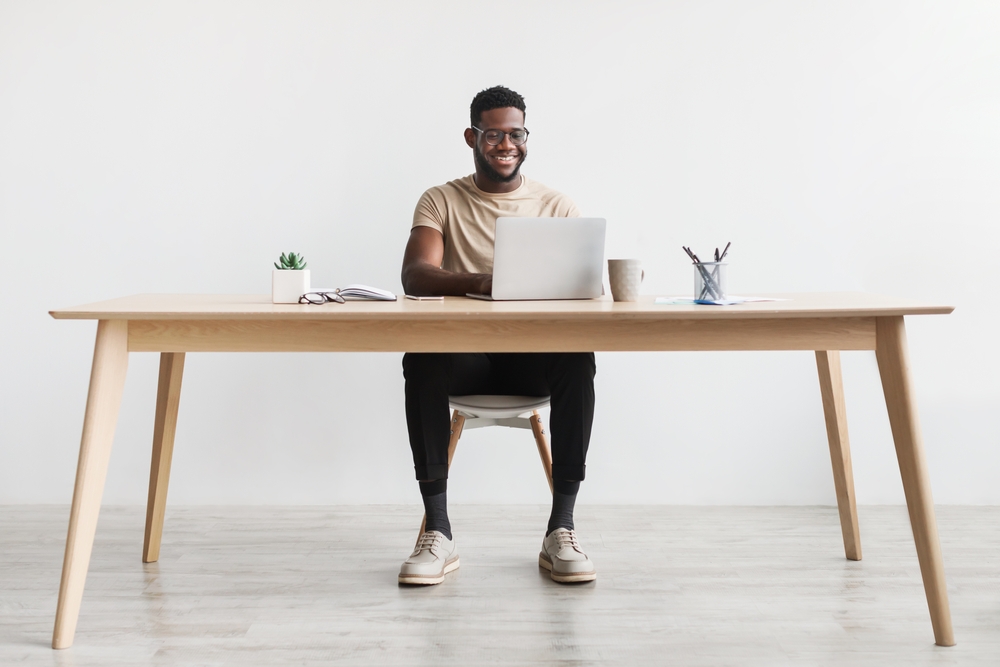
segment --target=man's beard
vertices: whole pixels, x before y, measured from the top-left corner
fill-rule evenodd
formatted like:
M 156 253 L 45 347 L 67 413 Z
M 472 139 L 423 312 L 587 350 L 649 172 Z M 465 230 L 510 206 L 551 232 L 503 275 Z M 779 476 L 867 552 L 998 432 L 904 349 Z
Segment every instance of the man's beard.
M 515 168 L 509 176 L 503 176 L 493 167 L 477 145 L 474 150 L 475 160 L 477 165 L 486 178 L 494 182 L 509 183 L 519 176 L 519 168 L 526 158 L 526 154 L 521 153 Z

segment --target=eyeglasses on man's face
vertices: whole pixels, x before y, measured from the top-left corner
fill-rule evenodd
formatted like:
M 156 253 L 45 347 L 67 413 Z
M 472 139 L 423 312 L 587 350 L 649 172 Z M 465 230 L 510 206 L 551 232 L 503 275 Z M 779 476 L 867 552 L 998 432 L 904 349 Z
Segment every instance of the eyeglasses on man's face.
M 529 130 L 522 128 L 516 129 L 509 132 L 505 132 L 501 130 L 491 129 L 485 131 L 473 125 L 473 129 L 483 134 L 487 143 L 492 146 L 496 146 L 503 142 L 505 136 L 509 137 L 511 143 L 515 146 L 523 145 L 528 140 Z

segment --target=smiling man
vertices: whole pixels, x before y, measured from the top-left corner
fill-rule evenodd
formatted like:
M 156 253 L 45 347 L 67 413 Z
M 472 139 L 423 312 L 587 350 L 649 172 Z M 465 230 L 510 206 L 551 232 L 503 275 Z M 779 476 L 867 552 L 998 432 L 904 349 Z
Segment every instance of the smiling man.
M 437 584 L 460 565 L 447 511 L 447 454 L 450 432 L 449 395 L 493 394 L 551 396 L 552 475 L 554 488 L 552 508 L 538 563 L 550 572 L 553 580 L 563 583 L 595 580 L 596 569 L 578 544 L 573 519 L 576 496 L 584 476 L 594 411 L 594 353 L 470 354 L 409 353 L 403 357 L 406 417 L 415 470 L 427 516 L 426 527 L 410 557 L 403 563 L 398 581 L 408 584 Z M 476 173 L 427 190 L 417 204 L 403 261 L 402 282 L 406 293 L 414 296 L 491 294 L 494 234 L 497 217 L 581 217 L 578 208 L 568 197 L 519 174 L 528 152 L 524 99 L 515 92 L 498 85 L 478 93 L 471 103 L 471 127 L 464 130 L 464 139 L 473 152 Z

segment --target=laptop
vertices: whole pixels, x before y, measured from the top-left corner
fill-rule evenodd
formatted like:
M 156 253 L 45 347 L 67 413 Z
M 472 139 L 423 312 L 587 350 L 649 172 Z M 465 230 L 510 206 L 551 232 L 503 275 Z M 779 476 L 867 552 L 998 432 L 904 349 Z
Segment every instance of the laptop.
M 492 295 L 466 294 L 470 297 L 494 301 L 519 300 L 587 299 L 601 297 L 606 221 L 602 218 L 527 218 L 501 217 L 496 220 L 493 271 Z

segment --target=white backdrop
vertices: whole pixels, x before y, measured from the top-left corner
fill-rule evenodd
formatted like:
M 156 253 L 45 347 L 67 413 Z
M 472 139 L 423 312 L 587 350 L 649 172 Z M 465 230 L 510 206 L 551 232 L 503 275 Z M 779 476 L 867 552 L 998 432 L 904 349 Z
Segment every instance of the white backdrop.
M 955 314 L 909 321 L 911 359 L 937 502 L 1000 504 L 996 316 L 991 300 L 1000 290 L 992 252 L 1000 242 L 1000 4 L 993 2 L 466 2 L 0 2 L 0 379 L 0 503 L 69 502 L 96 326 L 50 320 L 46 310 L 138 292 L 266 292 L 272 262 L 282 250 L 305 253 L 317 284 L 368 283 L 400 291 L 399 269 L 414 204 L 425 188 L 472 172 L 472 157 L 462 138 L 472 95 L 489 85 L 504 84 L 525 95 L 532 138 L 524 173 L 570 195 L 586 214 L 609 219 L 608 257 L 641 257 L 647 294 L 687 293 L 691 270 L 681 244 L 704 254 L 729 240 L 733 292 L 865 290 L 953 303 Z M 811 353 L 621 354 L 598 354 L 597 413 L 583 503 L 830 504 L 835 502 L 814 360 Z M 172 503 L 417 503 L 403 414 L 400 355 L 190 355 L 186 367 L 170 495 Z M 468 434 L 456 458 L 450 489 L 452 502 L 545 502 L 548 492 L 528 433 L 491 428 Z M 844 353 L 845 378 L 858 496 L 862 504 L 903 502 L 873 353 Z M 158 358 L 138 353 L 132 357 L 105 497 L 107 503 L 144 503 Z

